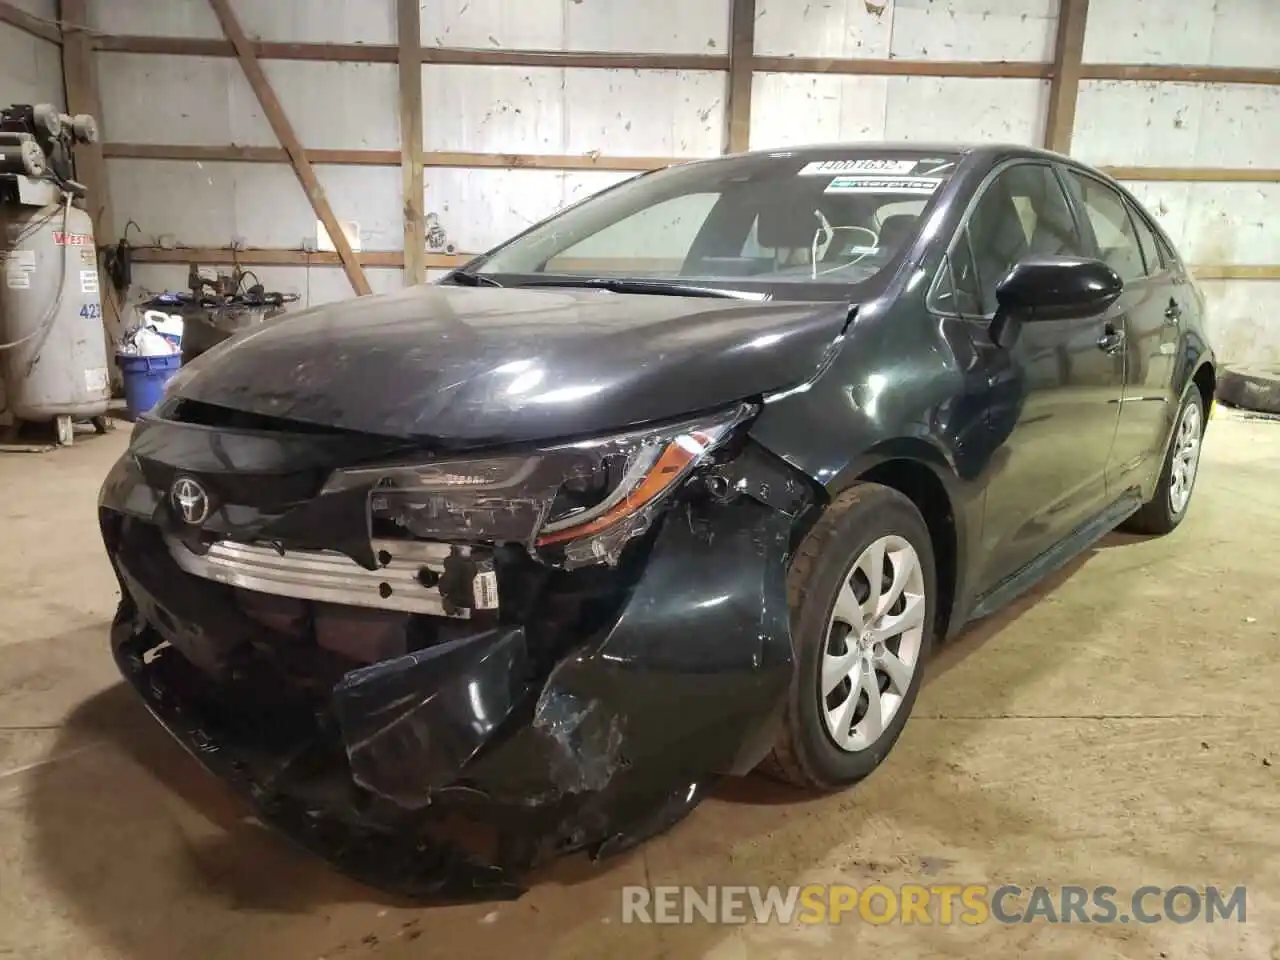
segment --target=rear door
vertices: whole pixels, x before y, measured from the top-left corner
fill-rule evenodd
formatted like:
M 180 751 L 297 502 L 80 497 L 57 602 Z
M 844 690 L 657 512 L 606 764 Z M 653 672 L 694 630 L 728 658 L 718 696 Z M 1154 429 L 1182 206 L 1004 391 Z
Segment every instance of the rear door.
M 1107 501 L 1106 473 L 1121 392 L 1124 356 L 1112 340 L 1100 345 L 1110 320 L 1104 315 L 1022 324 L 1013 343 L 1002 346 L 992 342 L 989 323 L 996 309 L 995 288 L 1016 262 L 1033 253 L 1086 256 L 1087 245 L 1054 169 L 1044 162 L 1019 162 L 1001 169 L 985 186 L 949 251 L 950 278 L 957 313 L 974 319 L 971 329 L 974 344 L 987 369 L 990 386 L 988 412 L 992 450 L 988 467 L 978 591 L 985 591 L 1019 570 L 1102 510 Z
M 1068 187 L 1097 248 L 1097 255 L 1115 269 L 1125 284 L 1124 292 L 1114 308 L 1123 319 L 1125 361 L 1123 390 L 1115 438 L 1107 468 L 1107 483 L 1112 498 L 1148 484 L 1161 465 L 1164 447 L 1178 399 L 1172 395 L 1172 381 L 1180 318 L 1184 308 L 1175 265 L 1162 257 L 1155 233 L 1136 206 L 1108 183 L 1072 168 L 1065 173 Z

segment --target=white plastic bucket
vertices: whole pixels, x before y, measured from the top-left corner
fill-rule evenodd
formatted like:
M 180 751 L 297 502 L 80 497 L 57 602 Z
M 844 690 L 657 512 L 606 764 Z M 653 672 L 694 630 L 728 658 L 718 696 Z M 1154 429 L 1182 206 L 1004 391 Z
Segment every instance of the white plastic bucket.
M 152 309 L 144 312 L 143 317 L 143 324 L 150 327 L 166 340 L 173 345 L 175 351 L 180 353 L 184 328 L 184 322 L 181 316 L 167 314 L 159 310 Z

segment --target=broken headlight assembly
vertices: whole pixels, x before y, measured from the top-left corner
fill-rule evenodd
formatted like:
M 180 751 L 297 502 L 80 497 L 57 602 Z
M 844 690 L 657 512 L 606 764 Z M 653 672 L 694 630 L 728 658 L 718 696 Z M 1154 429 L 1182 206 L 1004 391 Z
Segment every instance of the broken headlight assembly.
M 662 504 L 756 411 L 751 404 L 743 404 L 720 413 L 670 425 L 641 429 L 623 434 L 492 457 L 385 464 L 334 471 L 323 489 L 324 495 L 367 488 L 370 531 L 373 538 L 399 536 L 460 542 L 518 543 L 569 566 L 616 561 L 626 543 L 646 531 Z

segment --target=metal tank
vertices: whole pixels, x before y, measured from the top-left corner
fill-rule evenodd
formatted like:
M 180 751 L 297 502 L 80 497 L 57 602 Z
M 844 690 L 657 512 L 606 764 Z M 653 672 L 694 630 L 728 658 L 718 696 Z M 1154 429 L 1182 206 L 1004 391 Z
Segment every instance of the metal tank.
M 16 420 L 37 421 L 57 420 L 59 441 L 69 443 L 73 421 L 104 416 L 110 397 L 107 351 L 92 224 L 87 212 L 64 203 L 39 208 L 10 206 L 0 210 L 0 221 L 7 234 L 0 274 L 0 361 L 8 408 Z

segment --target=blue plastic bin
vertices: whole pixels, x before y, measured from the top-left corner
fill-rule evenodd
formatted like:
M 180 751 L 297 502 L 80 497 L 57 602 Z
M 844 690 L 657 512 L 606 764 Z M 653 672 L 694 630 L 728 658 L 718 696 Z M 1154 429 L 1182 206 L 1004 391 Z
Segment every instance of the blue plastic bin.
M 181 354 L 149 357 L 118 354 L 116 359 L 122 374 L 126 405 L 126 413 L 129 420 L 135 421 L 158 403 L 163 393 L 166 382 L 179 370 L 181 363 Z

